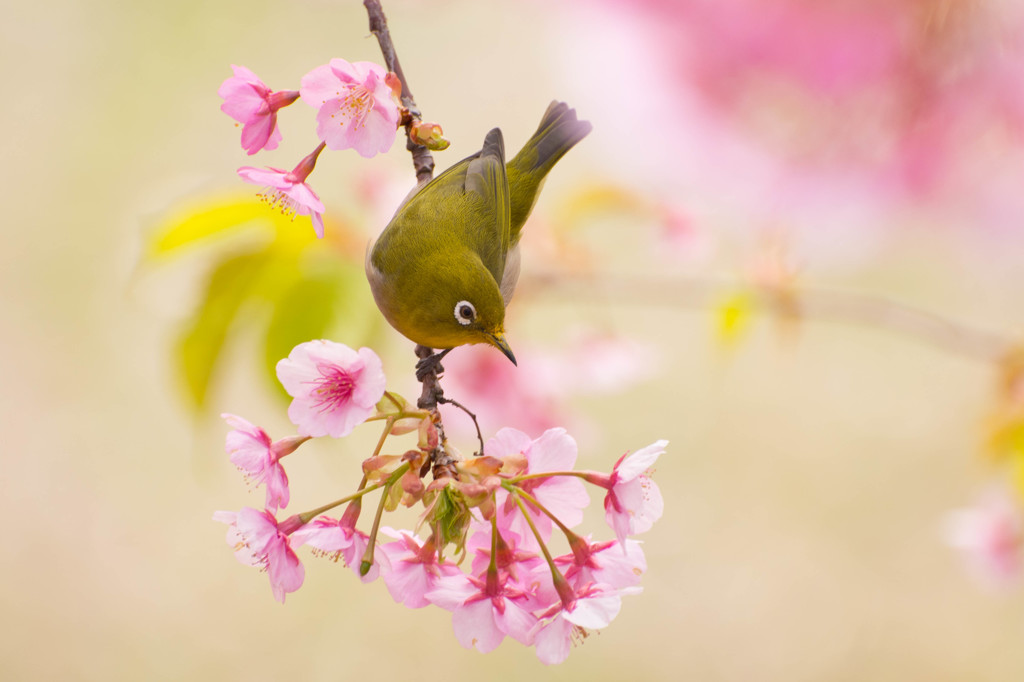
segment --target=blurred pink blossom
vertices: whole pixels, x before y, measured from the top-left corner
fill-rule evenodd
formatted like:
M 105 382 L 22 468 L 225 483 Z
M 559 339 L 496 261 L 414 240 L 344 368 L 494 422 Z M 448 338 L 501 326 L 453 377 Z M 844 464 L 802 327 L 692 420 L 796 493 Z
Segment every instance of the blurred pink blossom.
M 259 195 L 272 208 L 280 206 L 283 215 L 310 215 L 317 237 L 322 238 L 324 233 L 323 218 L 324 207 L 318 196 L 305 181 L 314 168 L 317 158 L 325 146 L 321 143 L 311 154 L 306 157 L 290 172 L 274 167 L 263 168 L 243 167 L 238 169 L 238 175 L 246 182 L 265 187 L 265 191 Z
M 459 347 L 444 360 L 446 393 L 474 411 L 484 432 L 498 423 L 528 433 L 540 433 L 566 423 L 575 430 L 583 430 L 581 415 L 577 415 L 572 405 L 572 398 L 582 395 L 621 393 L 652 377 L 658 364 L 657 352 L 648 345 L 620 335 L 590 330 L 577 330 L 569 333 L 560 348 L 548 349 L 523 346 L 516 346 L 518 366 L 514 366 L 492 348 L 483 345 Z M 456 431 L 467 432 L 468 421 L 456 407 L 442 406 L 446 425 Z
M 315 437 L 329 435 L 336 438 L 343 437 L 374 413 L 376 404 L 383 396 L 385 381 L 381 360 L 372 349 L 364 348 L 356 351 L 343 344 L 325 340 L 318 340 L 300 344 L 293 349 L 288 358 L 279 361 L 277 365 L 278 378 L 293 400 L 288 410 L 288 416 L 298 427 L 300 434 Z
M 949 514 L 945 526 L 946 539 L 949 544 L 962 552 L 970 568 L 979 579 L 995 587 L 1001 587 L 1016 583 L 1020 576 L 1024 550 L 1024 519 L 1019 502 L 1006 491 L 999 489 L 992 489 L 983 496 L 975 506 L 954 511 Z
M 238 512 L 220 511 L 214 513 L 213 520 L 229 524 L 226 541 L 235 551 L 235 556 L 243 564 L 265 568 L 275 597 L 279 602 L 284 603 L 286 593 L 297 591 L 304 581 L 304 568 L 290 545 L 289 535 L 302 525 L 297 514 L 279 523 L 272 512 L 245 507 Z
M 392 86 L 387 81 L 387 72 L 379 65 L 369 62 L 350 62 L 336 57 L 328 64 L 317 67 L 302 78 L 300 91 L 302 100 L 317 109 L 318 137 L 333 150 L 354 149 L 362 156 L 369 157 L 388 151 L 394 142 L 400 118 L 399 109 L 393 98 Z
M 277 111 L 295 102 L 299 96 L 299 91 L 272 91 L 251 71 L 244 67 L 232 65 L 234 75 L 223 82 L 217 93 L 225 100 L 221 106 L 221 110 L 243 125 L 240 145 L 251 155 L 263 149 L 271 150 L 276 149 L 282 137 L 277 124 Z
M 747 228 L 782 224 L 803 234 L 824 233 L 844 243 L 835 250 L 845 250 L 893 226 L 905 205 L 975 228 L 1018 229 L 1024 196 L 1013 189 L 1024 182 L 1024 8 L 1014 3 L 938 3 L 931 0 L 841 0 L 815 3 L 804 0 L 601 0 L 565 3 L 571 28 L 560 43 L 569 80 L 579 87 L 582 108 L 591 92 L 596 131 L 606 131 L 608 140 L 629 139 L 631 144 L 601 148 L 609 163 L 653 192 L 675 197 L 686 192 L 690 204 Z M 598 84 L 625 78 L 647 96 L 600 108 L 606 90 Z M 641 120 L 662 120 L 662 126 L 637 126 Z

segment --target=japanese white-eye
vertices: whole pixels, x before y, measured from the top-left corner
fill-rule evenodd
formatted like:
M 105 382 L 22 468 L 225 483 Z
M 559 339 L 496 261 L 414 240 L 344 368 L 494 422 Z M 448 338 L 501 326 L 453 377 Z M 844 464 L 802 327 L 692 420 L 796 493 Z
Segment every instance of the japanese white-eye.
M 590 122 L 578 120 L 575 111 L 565 103 L 551 102 L 533 136 L 506 166 L 502 133 L 497 127 L 486 134 L 482 149 L 416 189 L 407 198 L 366 255 L 366 272 L 376 303 L 388 322 L 406 337 L 420 345 L 436 349 L 449 349 L 465 344 L 486 343 L 497 347 L 515 364 L 515 358 L 504 335 L 505 309 L 515 290 L 520 268 L 519 245 L 522 228 L 534 205 L 546 175 L 557 161 L 592 130 Z

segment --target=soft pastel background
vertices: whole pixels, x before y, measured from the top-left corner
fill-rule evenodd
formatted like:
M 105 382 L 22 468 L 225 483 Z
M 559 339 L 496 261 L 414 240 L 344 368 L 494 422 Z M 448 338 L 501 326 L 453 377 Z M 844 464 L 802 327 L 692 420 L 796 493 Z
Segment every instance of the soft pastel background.
M 290 426 L 260 372 L 259 343 L 244 332 L 234 335 L 214 393 L 198 416 L 187 409 L 173 357 L 174 341 L 194 308 L 214 253 L 231 253 L 232 241 L 167 262 L 143 263 L 146 240 L 182 205 L 244 191 L 233 171 L 248 161 L 215 92 L 233 63 L 247 65 L 274 88 L 294 87 L 305 71 L 334 57 L 380 60 L 360 2 L 146 2 L 3 3 L 0 42 L 5 101 L 0 111 L 4 247 L 0 252 L 0 368 L 5 536 L 0 546 L 0 676 L 4 679 L 439 679 L 1016 680 L 1024 673 L 1024 597 L 1018 589 L 991 594 L 973 583 L 940 537 L 945 512 L 970 502 L 995 471 L 981 454 L 982 424 L 994 398 L 995 368 L 881 331 L 808 323 L 780 335 L 770 319 L 756 318 L 730 351 L 715 338 L 712 310 L 641 300 L 533 296 L 524 301 L 509 333 L 514 347 L 564 344 L 572 329 L 585 324 L 651 344 L 658 358 L 653 376 L 621 393 L 572 398 L 583 420 L 581 464 L 606 469 L 622 452 L 664 437 L 672 442 L 655 475 L 666 500 L 666 515 L 644 539 L 649 565 L 642 595 L 628 598 L 617 621 L 552 669 L 511 640 L 487 657 L 457 646 L 447 612 L 398 607 L 381 584 L 363 586 L 341 566 L 309 559 L 306 585 L 282 606 L 273 601 L 265 577 L 236 563 L 211 512 L 256 503 L 223 453 L 222 410 L 240 413 L 283 436 Z M 1017 11 L 1013 2 L 715 3 L 641 2 L 659 14 L 615 15 L 622 3 L 394 0 L 385 4 L 396 45 L 419 105 L 454 141 L 440 168 L 474 150 L 490 126 L 501 125 L 510 149 L 518 148 L 551 98 L 565 98 L 595 123 L 595 133 L 568 156 L 550 180 L 528 239 L 540 253 L 566 197 L 600 182 L 615 184 L 688 216 L 684 258 L 665 258 L 651 223 L 619 216 L 576 234 L 619 271 L 740 276 L 764 240 L 781 233 L 803 267 L 803 280 L 889 296 L 1010 335 L 1024 324 L 1018 292 L 1024 287 L 1018 106 Z M 310 449 L 292 461 L 293 507 L 304 510 L 346 492 L 372 433 Z M 331 212 L 348 211 L 361 175 L 411 184 L 409 157 L 397 148 L 368 162 L 352 154 L 325 154 L 313 180 Z M 288 167 L 313 147 L 313 111 L 301 103 L 282 113 L 284 144 L 255 162 Z M 404 387 L 412 364 L 409 347 L 388 331 L 385 371 Z M 839 26 L 843 32 L 794 56 L 779 48 Z M 909 35 L 935 40 L 903 53 Z M 868 68 L 846 68 L 872 49 Z M 924 111 L 935 115 L 923 129 L 913 126 Z M 991 109 L 970 107 L 999 93 Z M 833 8 L 820 17 L 800 5 Z M 913 106 L 891 97 L 915 92 Z

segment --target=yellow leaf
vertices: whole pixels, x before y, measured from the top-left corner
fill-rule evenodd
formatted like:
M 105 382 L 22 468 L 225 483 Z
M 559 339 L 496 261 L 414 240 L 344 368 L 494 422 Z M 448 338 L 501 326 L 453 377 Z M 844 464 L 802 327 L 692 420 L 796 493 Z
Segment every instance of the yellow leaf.
M 308 216 L 298 216 L 294 219 L 272 209 L 252 195 L 242 197 L 234 196 L 211 199 L 179 208 L 156 229 L 148 244 L 147 257 L 151 259 L 169 254 L 182 248 L 210 238 L 255 225 L 260 225 L 274 230 L 276 240 L 296 244 L 306 244 L 316 239 Z

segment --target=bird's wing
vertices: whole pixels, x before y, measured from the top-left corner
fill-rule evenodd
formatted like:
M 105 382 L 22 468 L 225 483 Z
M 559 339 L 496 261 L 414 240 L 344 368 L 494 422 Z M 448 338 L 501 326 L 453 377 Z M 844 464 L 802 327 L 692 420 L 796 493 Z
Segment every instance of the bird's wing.
M 465 226 L 469 231 L 466 235 L 467 241 L 474 246 L 483 263 L 495 278 L 496 283 L 502 283 L 510 240 L 511 208 L 509 186 L 506 171 L 503 138 L 500 129 L 494 128 L 486 135 L 482 149 L 476 157 L 471 159 L 466 170 L 465 191 L 467 195 L 475 195 L 477 200 L 470 203 L 478 208 L 472 212 L 474 218 Z

